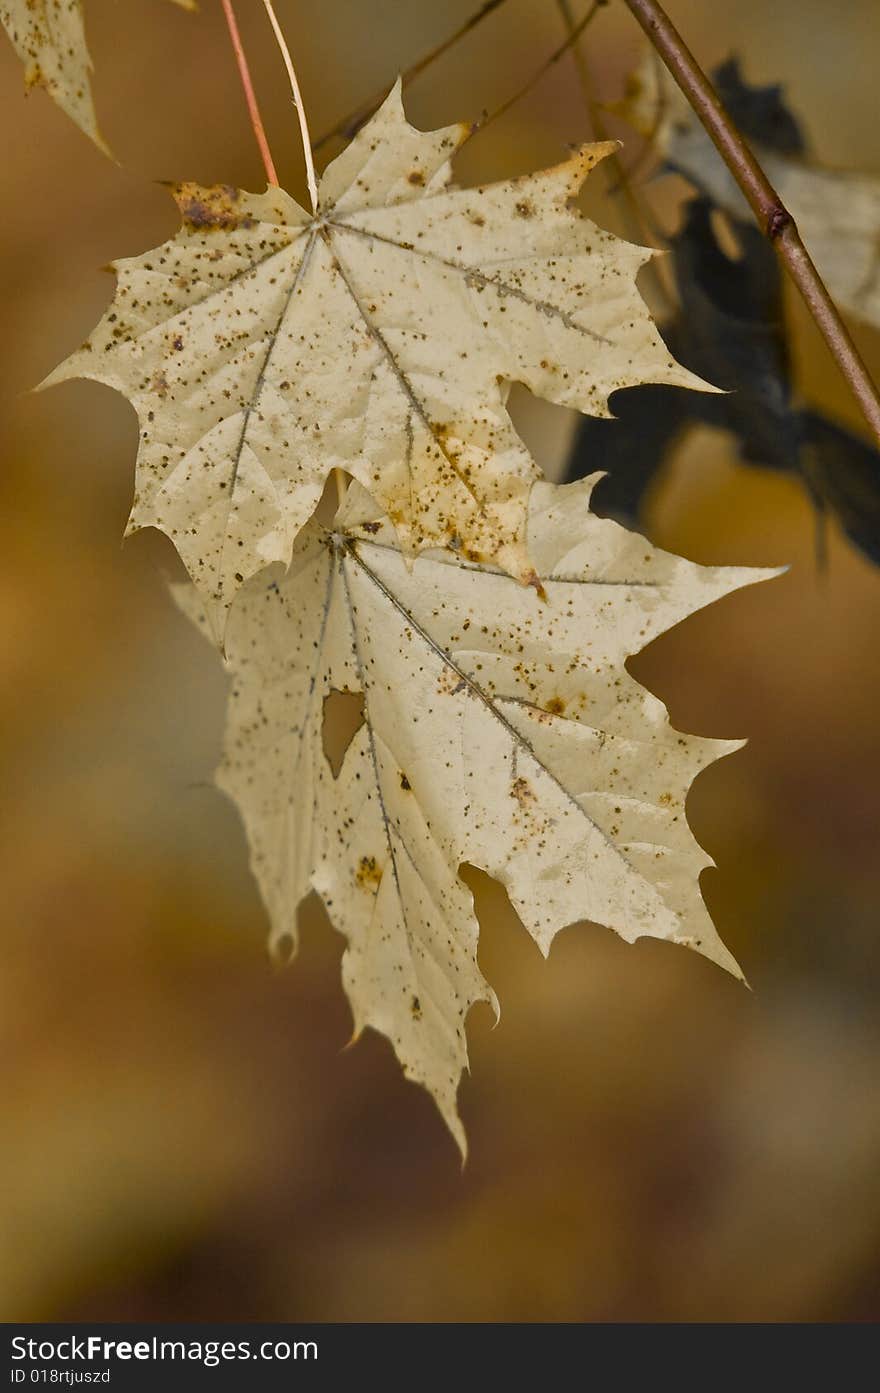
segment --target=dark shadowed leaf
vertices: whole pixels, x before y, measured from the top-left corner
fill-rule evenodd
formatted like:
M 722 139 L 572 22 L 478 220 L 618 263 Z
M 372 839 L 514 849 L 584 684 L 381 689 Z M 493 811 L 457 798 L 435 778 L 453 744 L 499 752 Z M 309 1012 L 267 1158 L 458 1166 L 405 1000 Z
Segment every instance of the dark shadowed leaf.
M 751 141 L 758 141 L 766 148 L 785 155 L 801 155 L 806 153 L 807 145 L 802 125 L 783 100 L 783 88 L 782 84 L 751 85 L 742 78 L 738 57 L 732 56 L 713 71 L 712 78 L 721 101 L 741 132 Z
M 677 316 L 660 327 L 665 341 L 678 361 L 702 378 L 726 390 L 721 396 L 668 387 L 640 387 L 617 393 L 612 399 L 615 421 L 585 419 L 580 425 L 569 464 L 569 479 L 602 469 L 609 475 L 596 490 L 596 509 L 629 523 L 636 521 L 648 490 L 680 434 L 693 424 L 704 424 L 731 432 L 744 462 L 800 475 L 819 513 L 834 515 L 850 540 L 875 562 L 880 561 L 880 453 L 817 411 L 800 409 L 792 401 L 790 366 L 782 304 L 782 278 L 774 252 L 757 227 L 729 221 L 742 255 L 731 259 L 718 242 L 711 201 L 701 196 L 687 204 L 683 225 L 671 244 L 672 263 L 681 306 Z

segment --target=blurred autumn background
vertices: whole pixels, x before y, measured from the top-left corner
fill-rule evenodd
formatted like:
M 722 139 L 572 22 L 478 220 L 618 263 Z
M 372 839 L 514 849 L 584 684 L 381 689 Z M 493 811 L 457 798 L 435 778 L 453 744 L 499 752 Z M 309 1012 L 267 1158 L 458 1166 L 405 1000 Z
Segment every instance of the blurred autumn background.
M 113 290 L 105 264 L 163 241 L 177 226 L 174 206 L 158 180 L 181 177 L 261 188 L 262 176 L 218 1 L 203 0 L 197 16 L 153 0 L 86 0 L 98 113 L 118 164 L 105 159 L 38 90 L 23 99 L 20 67 L 5 37 L 0 44 L 0 123 L 5 134 L 2 246 L 0 656 L 3 1143 L 0 1149 L 0 1315 L 7 1320 L 163 1319 L 444 1320 L 867 1320 L 880 1316 L 880 950 L 878 944 L 880 785 L 880 573 L 831 529 L 827 569 L 816 569 L 813 510 L 796 481 L 739 463 L 729 437 L 699 428 L 675 454 L 649 498 L 643 525 L 655 541 L 703 562 L 789 564 L 783 578 L 722 602 L 657 642 L 634 666 L 682 728 L 751 742 L 699 778 L 688 804 L 695 831 L 719 864 L 703 878 L 711 911 L 753 986 L 750 993 L 697 956 L 656 942 L 630 947 L 593 925 L 564 930 L 545 964 L 495 886 L 474 873 L 483 928 L 480 962 L 503 1002 L 499 1028 L 482 1007 L 470 1017 L 472 1072 L 460 1091 L 471 1151 L 465 1171 L 428 1095 L 404 1081 L 388 1044 L 372 1033 L 346 1052 L 351 1020 L 338 979 L 342 942 L 310 901 L 297 963 L 279 975 L 266 960 L 266 925 L 234 811 L 209 785 L 220 741 L 225 684 L 216 659 L 170 603 L 165 578 L 179 574 L 170 544 L 152 532 L 120 545 L 132 487 L 137 421 L 125 399 L 90 382 L 26 394 L 92 328 Z M 738 52 L 752 82 L 783 81 L 823 163 L 880 172 L 876 93 L 880 11 L 875 0 L 745 0 L 725 6 L 670 0 L 670 10 L 706 67 Z M 474 0 L 277 0 L 317 135 L 478 9 Z M 566 32 L 553 0 L 509 0 L 408 89 L 408 112 L 424 128 L 493 109 L 520 88 Z M 461 180 L 504 177 L 549 163 L 592 130 L 570 54 L 462 153 Z M 258 0 L 237 1 L 280 177 L 303 197 L 302 159 L 283 71 Z M 860 431 L 859 418 L 811 322 L 786 292 L 799 394 Z M 641 52 L 641 35 L 621 3 L 603 8 L 582 39 L 601 99 L 615 101 Z M 574 421 L 518 394 L 516 416 L 540 463 L 558 475 Z M 686 186 L 673 177 L 651 192 L 655 217 L 672 230 Z M 620 209 L 601 181 L 584 206 L 604 225 L 622 232 Z M 880 336 L 855 324 L 856 339 L 877 374 Z M 611 118 L 630 158 L 640 143 Z

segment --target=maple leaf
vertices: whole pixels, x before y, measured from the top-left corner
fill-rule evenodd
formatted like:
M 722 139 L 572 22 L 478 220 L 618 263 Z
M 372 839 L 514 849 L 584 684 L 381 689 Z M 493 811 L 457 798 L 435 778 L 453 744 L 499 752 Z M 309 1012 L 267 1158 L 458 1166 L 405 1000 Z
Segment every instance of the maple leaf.
M 688 829 L 684 808 L 688 786 L 703 765 L 741 744 L 682 735 L 669 724 L 663 704 L 628 675 L 623 661 L 665 629 L 719 596 L 775 572 L 738 568 L 705 568 L 655 549 L 644 539 L 588 511 L 594 478 L 567 486 L 537 483 L 531 495 L 528 541 L 541 582 L 526 588 L 504 573 L 444 552 L 425 553 L 408 567 L 392 528 L 366 493 L 354 484 L 329 528 L 314 520 L 298 535 L 289 572 L 274 566 L 242 589 L 230 613 L 226 654 L 233 681 L 220 784 L 241 810 L 275 945 L 295 938 L 296 908 L 313 887 L 347 941 L 342 970 L 357 1033 L 369 1024 L 390 1038 L 407 1076 L 429 1089 L 462 1149 L 465 1141 L 455 1102 L 459 1078 L 467 1062 L 464 1018 L 475 1001 L 496 1002 L 477 965 L 478 921 L 458 867 L 468 862 L 501 881 L 529 933 L 545 955 L 558 929 L 585 918 L 607 925 L 631 942 L 644 935 L 688 945 L 738 975 L 705 910 L 698 886 L 699 870 L 711 863 Z M 322 744 L 324 704 L 333 691 L 362 693 L 363 718 L 335 778 Z M 203 608 L 192 586 L 177 596 L 186 612 L 205 623 Z
M 105 153 L 109 153 L 99 130 L 90 85 L 91 61 L 86 42 L 81 0 L 0 0 L 0 19 L 25 67 L 26 86 L 42 85 L 62 109 Z M 196 10 L 195 0 L 172 0 L 184 9 Z
M 791 215 L 830 293 L 840 306 L 857 317 L 880 328 L 880 178 L 871 174 L 824 168 L 804 156 L 799 127 L 779 100 L 779 87 L 751 88 L 741 80 L 736 64 L 727 63 L 713 75 L 743 127 L 768 178 Z M 666 69 L 648 58 L 632 79 L 626 109 L 634 124 L 648 135 L 670 169 L 684 176 L 721 208 L 740 220 L 751 216 L 746 199 L 684 95 Z
M 528 578 L 530 569 L 523 543 L 528 494 L 538 471 L 505 410 L 509 384 L 516 380 L 547 399 L 604 416 L 610 392 L 645 380 L 706 387 L 671 359 L 635 286 L 636 271 L 654 253 L 621 241 L 583 218 L 570 204 L 588 172 L 614 146 L 586 145 L 554 169 L 473 189 L 449 189 L 450 156 L 470 132 L 462 125 L 422 134 L 405 121 L 398 83 L 375 116 L 324 173 L 314 217 L 278 188 L 259 195 L 222 187 L 174 186 L 184 225 L 173 239 L 145 255 L 117 263 L 118 285 L 113 305 L 87 344 L 47 379 L 90 376 L 127 394 L 142 426 L 130 531 L 152 524 L 170 535 L 207 603 L 216 635 L 238 586 L 269 563 L 289 561 L 295 536 L 312 514 L 330 470 L 343 467 L 368 490 L 392 520 L 406 554 L 442 545 Z

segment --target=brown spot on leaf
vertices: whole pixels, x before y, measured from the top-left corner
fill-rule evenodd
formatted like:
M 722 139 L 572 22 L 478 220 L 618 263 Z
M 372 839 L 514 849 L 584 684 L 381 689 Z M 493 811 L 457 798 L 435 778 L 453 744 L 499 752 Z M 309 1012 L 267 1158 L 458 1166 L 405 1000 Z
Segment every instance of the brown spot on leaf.
M 536 802 L 536 798 L 533 790 L 527 780 L 521 777 L 519 777 L 513 781 L 511 788 L 511 796 L 515 798 L 519 804 L 521 808 L 525 809 Z
M 367 889 L 378 887 L 382 879 L 383 871 L 373 856 L 363 856 L 360 860 L 356 874 L 356 880 L 361 887 Z
M 534 589 L 540 600 L 547 603 L 547 594 L 541 579 L 533 569 L 524 579 L 524 584 Z
M 456 695 L 466 688 L 467 683 L 453 667 L 445 666 L 441 671 L 438 681 L 438 692 L 443 695 Z
M 241 197 L 240 191 L 229 184 L 205 188 L 190 182 L 173 186 L 173 192 L 185 224 L 189 229 L 197 231 L 235 230 L 240 227 L 253 227 L 254 218 L 237 206 Z

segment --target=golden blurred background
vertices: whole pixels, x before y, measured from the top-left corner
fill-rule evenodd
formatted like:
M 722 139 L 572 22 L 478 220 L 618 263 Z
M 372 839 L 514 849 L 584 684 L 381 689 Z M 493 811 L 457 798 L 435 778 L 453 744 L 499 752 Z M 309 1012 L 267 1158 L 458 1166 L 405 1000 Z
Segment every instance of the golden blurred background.
M 209 785 L 221 733 L 225 683 L 214 655 L 173 608 L 165 581 L 179 572 L 169 543 L 148 532 L 121 546 L 137 440 L 135 416 L 125 399 L 89 382 L 30 396 L 27 391 L 87 335 L 113 291 L 102 265 L 165 240 L 177 226 L 174 206 L 158 180 L 178 177 L 262 187 L 262 174 L 217 0 L 193 16 L 153 0 L 86 0 L 99 117 L 119 163 L 106 160 L 39 91 L 25 100 L 12 47 L 0 42 L 0 122 L 6 134 L 2 246 L 0 660 L 3 1140 L 0 1152 L 0 1315 L 7 1320 L 166 1319 L 596 1321 L 872 1320 L 880 1316 L 880 952 L 878 948 L 880 785 L 880 574 L 833 533 L 827 573 L 816 572 L 811 509 L 795 482 L 737 463 L 727 438 L 703 430 L 676 455 L 653 497 L 646 526 L 656 542 L 704 562 L 790 564 L 785 577 L 728 599 L 659 640 L 634 666 L 684 729 L 751 742 L 700 777 L 688 804 L 695 830 L 719 864 L 703 881 L 709 906 L 754 988 L 750 993 L 696 956 L 655 942 L 629 947 L 596 926 L 566 929 L 545 964 L 495 886 L 474 873 L 483 928 L 480 963 L 503 1002 L 499 1029 L 481 1007 L 470 1018 L 472 1070 L 460 1093 L 471 1149 L 466 1170 L 428 1096 L 403 1080 L 388 1044 L 373 1034 L 343 1053 L 351 1022 L 338 977 L 342 943 L 316 904 L 305 907 L 301 956 L 281 975 L 268 967 L 265 923 L 234 811 Z M 875 0 L 745 0 L 725 7 L 671 0 L 670 11 L 707 67 L 738 51 L 751 81 L 782 80 L 824 163 L 880 171 L 876 94 L 880 12 Z M 478 8 L 474 0 L 276 0 L 318 134 Z M 492 109 L 519 88 L 565 34 L 554 0 L 510 0 L 409 89 L 408 112 L 424 128 Z M 548 163 L 591 132 L 575 70 L 567 59 L 465 149 L 462 180 L 503 177 Z M 302 157 L 283 72 L 258 0 L 237 3 L 281 178 L 303 196 Z M 640 52 L 640 33 L 620 3 L 603 9 L 584 37 L 601 97 L 613 101 Z M 798 385 L 805 398 L 859 428 L 857 415 L 810 322 L 789 296 Z M 558 470 L 573 421 L 518 394 L 517 420 L 547 471 Z M 685 186 L 669 179 L 651 197 L 670 229 Z M 616 231 L 622 223 L 600 188 L 588 211 Z M 880 373 L 880 337 L 854 326 L 869 364 Z

